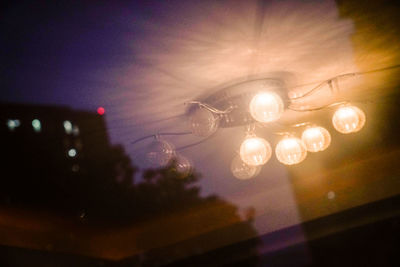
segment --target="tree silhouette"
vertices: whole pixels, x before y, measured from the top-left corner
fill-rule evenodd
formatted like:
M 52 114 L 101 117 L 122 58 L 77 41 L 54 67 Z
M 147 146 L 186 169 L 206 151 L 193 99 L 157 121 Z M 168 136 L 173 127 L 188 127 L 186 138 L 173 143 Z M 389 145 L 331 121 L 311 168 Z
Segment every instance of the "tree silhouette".
M 175 167 L 175 163 L 173 161 L 169 166 L 156 170 L 149 170 L 144 173 L 142 181 L 133 187 L 135 221 L 151 222 L 157 226 L 148 227 L 146 231 L 142 231 L 138 238 L 139 246 L 146 252 L 140 256 L 124 261 L 130 264 L 135 263 L 142 266 L 156 266 L 182 261 L 185 265 L 190 264 L 191 266 L 200 265 L 217 266 L 245 261 L 247 266 L 255 265 L 257 261 L 257 246 L 259 241 L 256 236 L 256 232 L 252 225 L 253 210 L 249 210 L 247 218 L 243 220 L 238 214 L 238 210 L 236 206 L 221 199 L 215 195 L 206 197 L 200 196 L 200 188 L 194 184 L 200 179 L 200 175 L 195 172 L 186 175 L 178 172 Z

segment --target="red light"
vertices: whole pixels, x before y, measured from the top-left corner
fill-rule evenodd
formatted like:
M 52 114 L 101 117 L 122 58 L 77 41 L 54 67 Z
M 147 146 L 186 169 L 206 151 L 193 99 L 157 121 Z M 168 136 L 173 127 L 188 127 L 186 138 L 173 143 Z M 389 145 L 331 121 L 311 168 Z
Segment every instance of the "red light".
M 105 109 L 103 107 L 99 107 L 97 110 L 97 113 L 100 115 L 104 115 L 105 113 Z

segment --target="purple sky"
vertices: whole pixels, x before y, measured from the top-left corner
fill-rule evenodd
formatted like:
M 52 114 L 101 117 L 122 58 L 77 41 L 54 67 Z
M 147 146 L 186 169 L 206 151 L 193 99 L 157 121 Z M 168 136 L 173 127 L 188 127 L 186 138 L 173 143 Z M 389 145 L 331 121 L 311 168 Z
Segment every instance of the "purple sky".
M 1 43 L 2 57 L 2 63 L 3 81 L 1 100 L 6 101 L 66 105 L 76 108 L 93 110 L 99 105 L 107 105 L 105 96 L 111 93 L 115 85 L 105 79 L 98 79 L 97 75 L 106 74 L 112 67 L 127 64 L 125 59 L 131 52 L 124 40 L 127 33 L 127 28 L 124 24 L 124 13 L 129 6 L 124 8 L 99 2 L 96 6 L 80 1 L 72 5 L 62 1 L 33 2 L 27 1 L 23 2 L 12 2 L 3 10 L 1 27 L 3 39 Z M 137 10 L 137 6 L 132 6 L 130 10 Z

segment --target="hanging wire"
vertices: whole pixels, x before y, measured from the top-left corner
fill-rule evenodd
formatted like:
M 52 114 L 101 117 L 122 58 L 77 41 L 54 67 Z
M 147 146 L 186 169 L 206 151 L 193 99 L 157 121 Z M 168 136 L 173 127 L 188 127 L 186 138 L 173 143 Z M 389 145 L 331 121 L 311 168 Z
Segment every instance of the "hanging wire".
M 157 134 L 157 135 L 162 136 L 172 136 L 183 135 L 187 135 L 193 133 L 188 131 L 186 132 L 162 132 Z
M 302 109 L 297 109 L 289 106 L 288 109 L 293 111 L 300 112 L 307 112 L 321 110 L 327 108 L 332 107 L 349 103 L 349 101 L 339 101 L 341 102 L 336 102 L 321 106 L 312 108 Z
M 138 139 L 135 139 L 137 140 L 131 142 L 132 145 L 140 142 L 146 139 L 151 138 L 153 137 L 154 139 L 156 135 L 154 134 L 151 135 L 145 136 Z
M 318 85 L 302 95 L 297 97 L 292 97 L 288 99 L 290 100 L 296 100 L 304 98 L 311 95 L 315 92 L 322 88 L 325 84 L 330 84 L 334 81 L 344 77 L 350 76 L 351 77 L 361 75 L 368 74 L 385 71 L 393 69 L 400 68 L 400 64 L 396 65 L 395 65 L 383 68 L 375 69 L 367 71 L 359 72 L 347 73 L 339 75 L 336 76 L 330 79 L 324 81 L 319 84 Z
M 175 136 L 188 135 L 193 133 L 191 132 L 175 132 L 177 133 L 171 132 L 162 132 L 160 133 L 154 134 L 146 136 L 140 138 L 135 140 L 136 141 L 131 142 L 131 145 L 138 143 L 149 138 L 155 138 L 158 136 Z M 174 150 L 179 151 L 198 145 L 208 140 L 216 134 L 216 132 L 214 132 L 214 133 L 207 137 L 197 142 L 193 143 L 183 146 L 179 147 Z
M 290 125 L 285 125 L 280 123 L 280 125 L 284 126 L 285 127 L 297 128 L 302 127 L 309 126 L 313 123 L 309 122 L 301 122 L 303 123 L 299 123 Z M 275 132 L 272 134 L 284 136 L 292 135 L 293 133 L 294 132 L 283 131 L 281 132 Z
M 210 139 L 215 136 L 215 135 L 217 132 L 216 130 L 214 133 L 207 137 L 197 142 L 182 146 L 175 149 L 177 151 L 181 151 L 188 148 L 198 145 Z
M 192 134 L 192 132 L 161 132 L 159 133 L 146 136 L 140 138 L 135 140 L 136 141 L 131 142 L 131 145 L 135 144 L 149 138 L 156 138 L 158 136 L 179 136 Z

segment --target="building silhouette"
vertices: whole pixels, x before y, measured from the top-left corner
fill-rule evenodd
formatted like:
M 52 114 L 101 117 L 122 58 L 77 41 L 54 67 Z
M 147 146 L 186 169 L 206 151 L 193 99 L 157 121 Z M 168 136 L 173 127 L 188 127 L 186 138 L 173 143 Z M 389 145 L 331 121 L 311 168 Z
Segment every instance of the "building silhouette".
M 126 168 L 130 166 L 129 160 L 124 154 L 121 148 L 111 146 L 108 137 L 104 116 L 94 112 L 74 110 L 66 107 L 29 105 L 25 104 L 8 104 L 0 104 L 1 135 L 2 161 L 3 168 L 0 183 L 0 200 L 6 204 L 35 206 L 41 208 L 55 208 L 61 212 L 67 211 L 78 212 L 85 209 L 93 197 L 93 190 L 97 190 L 99 185 L 105 186 L 121 178 L 119 173 L 125 170 L 116 163 L 118 152 L 120 156 L 118 160 L 124 159 Z M 126 173 L 125 178 L 129 178 L 129 173 Z
M 120 146 L 109 144 L 104 116 L 91 112 L 75 111 L 70 108 L 13 104 L 1 104 L 0 108 L 2 152 L 5 156 L 2 161 L 4 168 L 0 181 L 0 241 L 7 246 L 0 246 L 0 263 L 16 262 L 23 266 L 28 261 L 31 266 L 43 266 L 52 262 L 77 266 L 157 266 L 180 261 L 198 254 L 206 253 L 201 262 L 216 262 L 221 264 L 237 262 L 244 262 L 246 266 L 253 266 L 258 262 L 257 249 L 259 241 L 252 223 L 252 214 L 242 219 L 236 206 L 215 195 L 201 196 L 197 182 L 200 176 L 194 171 L 189 174 L 179 172 L 173 162 L 164 168 L 145 171 L 140 183 L 133 183 L 132 178 L 136 171 Z M 227 258 L 226 254 L 238 254 Z

